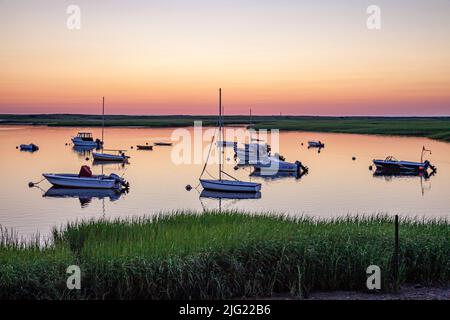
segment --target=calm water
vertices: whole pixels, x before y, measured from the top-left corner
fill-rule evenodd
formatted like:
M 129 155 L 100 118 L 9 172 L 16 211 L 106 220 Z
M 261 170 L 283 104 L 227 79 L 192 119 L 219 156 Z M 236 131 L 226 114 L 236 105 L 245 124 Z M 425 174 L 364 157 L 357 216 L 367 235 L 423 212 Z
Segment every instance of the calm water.
M 43 235 L 47 234 L 53 226 L 59 226 L 69 221 L 91 218 L 150 215 L 158 212 L 184 208 L 198 210 L 219 208 L 219 199 L 199 198 L 199 192 L 194 189 L 189 192 L 184 189 L 187 184 L 196 185 L 203 165 L 175 165 L 171 160 L 172 147 L 155 147 L 153 151 L 130 150 L 130 146 L 161 140 L 169 140 L 173 129 L 124 128 L 106 128 L 106 140 L 108 148 L 127 148 L 131 157 L 129 165 L 92 165 L 92 160 L 85 160 L 91 155 L 78 152 L 65 144 L 80 130 L 92 131 L 95 137 L 100 137 L 101 129 L 84 128 L 11 127 L 1 126 L 0 131 L 0 143 L 3 155 L 0 159 L 0 169 L 2 180 L 0 187 L 0 224 L 16 230 L 25 237 L 39 232 Z M 280 136 L 280 152 L 290 161 L 300 160 L 311 169 L 309 174 L 298 179 L 291 177 L 272 179 L 250 176 L 251 169 L 245 167 L 234 172 L 232 163 L 227 165 L 227 170 L 239 179 L 263 182 L 261 199 L 228 200 L 222 199 L 220 203 L 222 209 L 244 209 L 248 211 L 273 211 L 294 215 L 302 214 L 320 217 L 331 217 L 349 214 L 365 214 L 382 213 L 424 217 L 450 217 L 450 144 L 422 138 L 409 138 L 300 132 L 282 132 Z M 63 173 L 77 172 L 84 163 L 90 165 L 95 173 L 106 172 L 116 172 L 123 175 L 131 184 L 129 193 L 121 195 L 104 193 L 88 195 L 76 194 L 70 195 L 52 194 L 50 189 L 48 196 L 43 196 L 51 186 L 45 181 L 39 184 L 39 188 L 28 188 L 28 182 L 41 180 L 41 174 L 45 172 Z M 385 158 L 388 154 L 404 160 L 419 160 L 423 144 L 434 152 L 426 157 L 438 168 L 437 174 L 427 179 L 419 177 L 376 177 L 368 168 L 373 158 Z M 21 152 L 15 148 L 18 144 L 32 142 L 40 146 L 40 151 L 33 153 Z M 327 145 L 319 154 L 316 149 L 306 149 L 307 140 L 320 140 Z M 215 166 L 211 166 L 210 171 L 215 172 Z M 351 161 L 354 155 L 357 161 Z

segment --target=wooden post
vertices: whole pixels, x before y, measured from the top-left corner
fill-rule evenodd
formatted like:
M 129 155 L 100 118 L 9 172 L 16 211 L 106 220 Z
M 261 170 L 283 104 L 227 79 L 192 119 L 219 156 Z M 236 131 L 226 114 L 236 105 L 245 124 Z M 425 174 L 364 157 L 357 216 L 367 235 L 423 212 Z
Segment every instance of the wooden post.
M 395 215 L 395 238 L 394 259 L 394 291 L 398 293 L 399 286 L 398 288 L 399 280 L 399 230 L 399 220 L 398 215 Z

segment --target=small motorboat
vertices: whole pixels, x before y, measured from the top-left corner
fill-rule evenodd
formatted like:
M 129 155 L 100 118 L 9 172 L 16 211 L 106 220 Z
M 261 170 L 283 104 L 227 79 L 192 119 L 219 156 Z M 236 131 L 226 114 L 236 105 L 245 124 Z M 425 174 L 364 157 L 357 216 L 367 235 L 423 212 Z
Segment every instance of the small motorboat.
M 107 151 L 117 151 L 118 153 L 119 154 L 100 153 L 93 152 L 92 155 L 94 159 L 94 161 L 101 161 L 120 162 L 126 162 L 129 158 L 129 156 L 126 156 L 123 150 L 104 150 Z
M 137 145 L 137 150 L 153 150 L 153 146 L 149 145 Z
M 113 173 L 109 175 L 92 175 L 90 168 L 87 166 L 82 166 L 79 174 L 61 174 L 45 173 L 43 174 L 44 178 L 48 180 L 51 184 L 57 187 L 74 188 L 104 189 L 113 189 L 128 188 L 129 186 L 128 182 L 124 180 L 124 179 Z
M 154 145 L 157 146 L 172 146 L 172 143 L 170 142 L 155 142 Z
M 39 148 L 37 145 L 36 145 L 32 143 L 30 144 L 21 144 L 19 147 L 21 151 L 27 151 L 34 152 L 40 149 Z
M 267 161 L 260 161 L 252 166 L 257 170 L 263 170 L 269 172 L 295 172 L 308 171 L 308 168 L 302 165 L 301 161 L 296 161 L 295 163 L 291 163 L 286 161 L 281 160 L 277 157 L 270 156 Z
M 423 162 L 400 161 L 396 159 L 392 156 L 388 156 L 385 160 L 378 160 L 374 159 L 373 162 L 376 166 L 377 170 L 394 171 L 412 171 L 416 172 L 425 171 L 430 167 L 430 163 L 427 159 Z
M 203 188 L 208 190 L 212 190 L 226 192 L 257 192 L 261 190 L 261 184 L 259 183 L 250 182 L 235 180 L 227 180 L 221 179 L 217 180 L 205 179 L 200 179 L 200 182 Z
M 320 141 L 309 141 L 308 143 L 308 147 L 311 148 L 324 148 L 325 146 L 325 144 Z
M 75 138 L 74 136 L 71 140 L 75 146 L 84 147 L 88 147 L 99 148 L 103 144 L 101 140 L 99 139 L 94 140 L 93 137 L 92 133 L 83 132 L 79 132 Z
M 240 162 L 245 163 L 253 164 L 262 161 L 268 161 L 268 157 L 270 152 L 270 148 L 267 144 L 252 143 L 248 144 L 245 144 L 243 148 L 239 148 L 234 145 L 235 157 L 239 158 Z

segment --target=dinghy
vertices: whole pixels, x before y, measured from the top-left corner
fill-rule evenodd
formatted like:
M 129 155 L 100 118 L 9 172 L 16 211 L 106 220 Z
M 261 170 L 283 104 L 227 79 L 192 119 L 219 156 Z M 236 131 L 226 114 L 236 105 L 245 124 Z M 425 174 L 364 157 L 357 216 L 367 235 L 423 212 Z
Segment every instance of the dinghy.
M 71 139 L 74 145 L 74 146 L 85 147 L 100 148 L 102 144 L 102 140 L 97 139 L 94 141 L 92 133 L 83 132 L 79 132 L 76 137 L 74 137 Z
M 19 147 L 21 151 L 29 151 L 33 152 L 39 150 L 39 147 L 37 145 L 30 143 L 32 144 L 21 144 Z
M 147 145 L 137 145 L 137 150 L 153 150 L 153 146 Z
M 325 144 L 320 141 L 309 141 L 308 143 L 308 147 L 313 148 L 324 148 L 325 146 Z
M 224 192 L 259 192 L 261 189 L 261 184 L 259 183 L 247 182 L 241 181 L 233 177 L 222 170 L 222 154 L 219 157 L 219 179 L 201 179 L 202 176 L 206 169 L 207 160 L 200 176 L 200 183 L 204 189 L 208 190 Z M 223 129 L 222 131 L 223 123 L 222 109 L 221 96 L 221 89 L 219 89 L 219 120 L 218 118 L 219 126 L 219 136 L 222 142 L 223 140 Z M 229 177 L 234 180 L 230 180 L 222 179 L 222 173 Z M 212 140 L 211 146 L 213 142 Z M 209 153 L 208 156 L 209 159 Z
M 170 146 L 173 144 L 169 142 L 155 142 L 154 145 L 157 146 Z

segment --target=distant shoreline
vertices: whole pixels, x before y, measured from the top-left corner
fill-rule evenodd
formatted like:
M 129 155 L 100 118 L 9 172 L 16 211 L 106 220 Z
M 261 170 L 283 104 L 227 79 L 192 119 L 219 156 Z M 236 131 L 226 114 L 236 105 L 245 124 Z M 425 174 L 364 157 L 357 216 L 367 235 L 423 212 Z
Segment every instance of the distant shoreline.
M 418 117 L 348 116 L 342 117 L 318 116 L 251 116 L 251 120 L 248 115 L 231 115 L 224 117 L 226 125 L 247 125 L 251 123 L 254 129 L 277 129 L 285 131 L 302 131 L 363 134 L 390 135 L 423 137 L 450 142 L 450 116 Z M 153 128 L 186 127 L 193 126 L 194 121 L 202 121 L 202 126 L 215 126 L 217 119 L 214 115 L 171 115 L 145 116 L 123 115 L 109 115 L 105 117 L 107 127 L 136 127 Z M 102 115 L 49 114 L 21 115 L 2 114 L 0 118 L 0 125 L 40 125 L 56 127 L 98 127 L 102 125 Z

